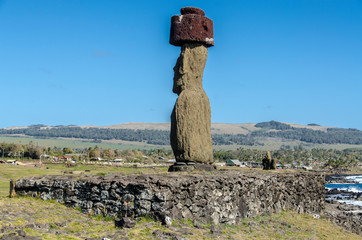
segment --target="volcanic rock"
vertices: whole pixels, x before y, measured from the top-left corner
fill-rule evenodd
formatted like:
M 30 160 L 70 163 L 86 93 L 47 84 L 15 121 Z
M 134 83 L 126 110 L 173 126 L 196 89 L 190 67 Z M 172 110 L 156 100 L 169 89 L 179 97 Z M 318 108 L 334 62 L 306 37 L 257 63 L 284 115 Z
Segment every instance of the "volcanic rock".
M 204 11 L 198 8 L 190 7 L 186 7 L 181 9 L 181 15 L 176 15 L 171 18 L 170 43 L 176 46 L 182 46 L 183 44 L 192 42 L 195 43 L 200 43 L 204 44 L 208 47 L 214 46 L 213 29 L 213 21 L 210 19 L 204 16 L 205 15 Z
M 173 110 L 171 117 L 171 145 L 177 162 L 192 162 L 208 164 L 212 163 L 213 159 L 211 135 L 211 110 L 209 100 L 205 92 L 202 87 L 202 81 L 203 73 L 207 58 L 207 49 L 205 45 L 198 43 L 185 43 L 182 47 L 180 55 L 174 68 L 174 79 L 173 92 L 179 95 Z

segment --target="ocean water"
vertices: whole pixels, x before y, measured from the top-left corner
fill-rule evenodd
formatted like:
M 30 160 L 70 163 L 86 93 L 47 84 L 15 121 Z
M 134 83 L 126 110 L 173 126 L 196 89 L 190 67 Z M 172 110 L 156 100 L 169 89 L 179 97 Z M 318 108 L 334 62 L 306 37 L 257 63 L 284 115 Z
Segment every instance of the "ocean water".
M 356 175 L 354 176 L 349 176 L 345 177 L 346 179 L 355 181 L 360 183 L 361 185 L 362 183 L 362 175 Z
M 355 193 L 362 193 L 362 177 L 361 175 L 357 175 L 355 176 L 349 176 L 345 177 L 346 179 L 351 180 L 358 182 L 359 183 L 344 183 L 326 184 L 326 189 L 328 190 L 335 189 L 342 190 Z M 351 199 L 347 196 L 342 194 L 337 194 L 335 195 L 328 195 L 326 199 L 335 200 L 342 203 L 355 205 L 362 206 L 362 202 L 361 200 L 357 200 Z
M 331 190 L 331 189 L 335 189 L 347 191 L 351 192 L 358 193 L 362 192 L 362 183 L 356 184 L 347 184 L 337 183 L 335 184 L 326 184 L 326 189 Z

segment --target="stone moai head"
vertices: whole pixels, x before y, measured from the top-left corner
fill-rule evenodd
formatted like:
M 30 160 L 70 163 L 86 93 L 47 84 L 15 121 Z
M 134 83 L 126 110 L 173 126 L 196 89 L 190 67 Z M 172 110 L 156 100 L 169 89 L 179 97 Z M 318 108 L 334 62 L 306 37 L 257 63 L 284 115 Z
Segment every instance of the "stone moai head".
M 174 73 L 174 77 L 173 92 L 179 95 L 183 90 L 202 90 L 202 80 L 204 69 L 206 62 L 208 53 L 206 48 L 199 44 L 191 44 L 185 43 L 182 47 L 181 53 L 174 68 L 173 67 Z
M 271 155 L 270 151 L 266 151 L 268 152 L 266 153 L 265 158 L 269 160 L 269 162 L 272 158 L 271 159 Z
M 179 94 L 185 89 L 192 90 L 202 90 L 202 77 L 207 58 L 207 47 L 214 46 L 213 31 L 213 21 L 205 16 L 204 11 L 198 8 L 190 7 L 181 8 L 181 15 L 174 15 L 171 19 L 170 43 L 173 45 L 182 47 L 180 55 L 174 68 L 174 81 L 173 92 Z

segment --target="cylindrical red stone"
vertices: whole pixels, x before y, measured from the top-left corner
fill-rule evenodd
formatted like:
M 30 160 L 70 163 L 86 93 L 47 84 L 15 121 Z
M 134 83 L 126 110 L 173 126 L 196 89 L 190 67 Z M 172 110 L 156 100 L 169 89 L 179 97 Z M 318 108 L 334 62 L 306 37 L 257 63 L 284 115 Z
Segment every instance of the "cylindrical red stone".
M 203 16 L 205 16 L 205 12 L 202 9 L 193 7 L 183 7 L 185 8 L 181 8 L 180 13 L 181 11 L 181 15 L 191 14 L 195 14 Z
M 171 21 L 170 44 L 177 46 L 181 46 L 185 43 L 196 42 L 204 44 L 208 47 L 214 46 L 213 31 L 213 21 L 210 19 L 204 16 L 205 15 L 204 11 L 198 8 L 191 7 L 181 8 L 181 15 L 172 16 Z

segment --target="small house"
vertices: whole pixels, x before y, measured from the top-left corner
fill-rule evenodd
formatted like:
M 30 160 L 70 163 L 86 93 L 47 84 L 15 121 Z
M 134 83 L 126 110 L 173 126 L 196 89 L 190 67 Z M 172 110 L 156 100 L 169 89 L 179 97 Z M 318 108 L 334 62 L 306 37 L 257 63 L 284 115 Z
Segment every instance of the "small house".
M 239 160 L 231 159 L 233 160 L 228 160 L 226 164 L 228 166 L 238 166 L 238 167 L 242 165 L 240 161 Z
M 216 162 L 214 165 L 219 167 L 223 167 L 227 165 L 226 164 L 225 162 Z
M 72 158 L 69 156 L 59 156 L 58 159 L 58 161 L 72 161 Z
M 8 164 L 12 164 L 15 165 L 17 161 L 18 160 L 6 160 L 7 165 Z
M 251 168 L 258 168 L 262 167 L 262 164 L 257 162 L 247 162 L 247 165 Z
M 306 166 L 305 165 L 301 166 L 301 169 L 305 170 L 308 171 L 306 170 L 310 170 L 314 169 L 310 166 Z

